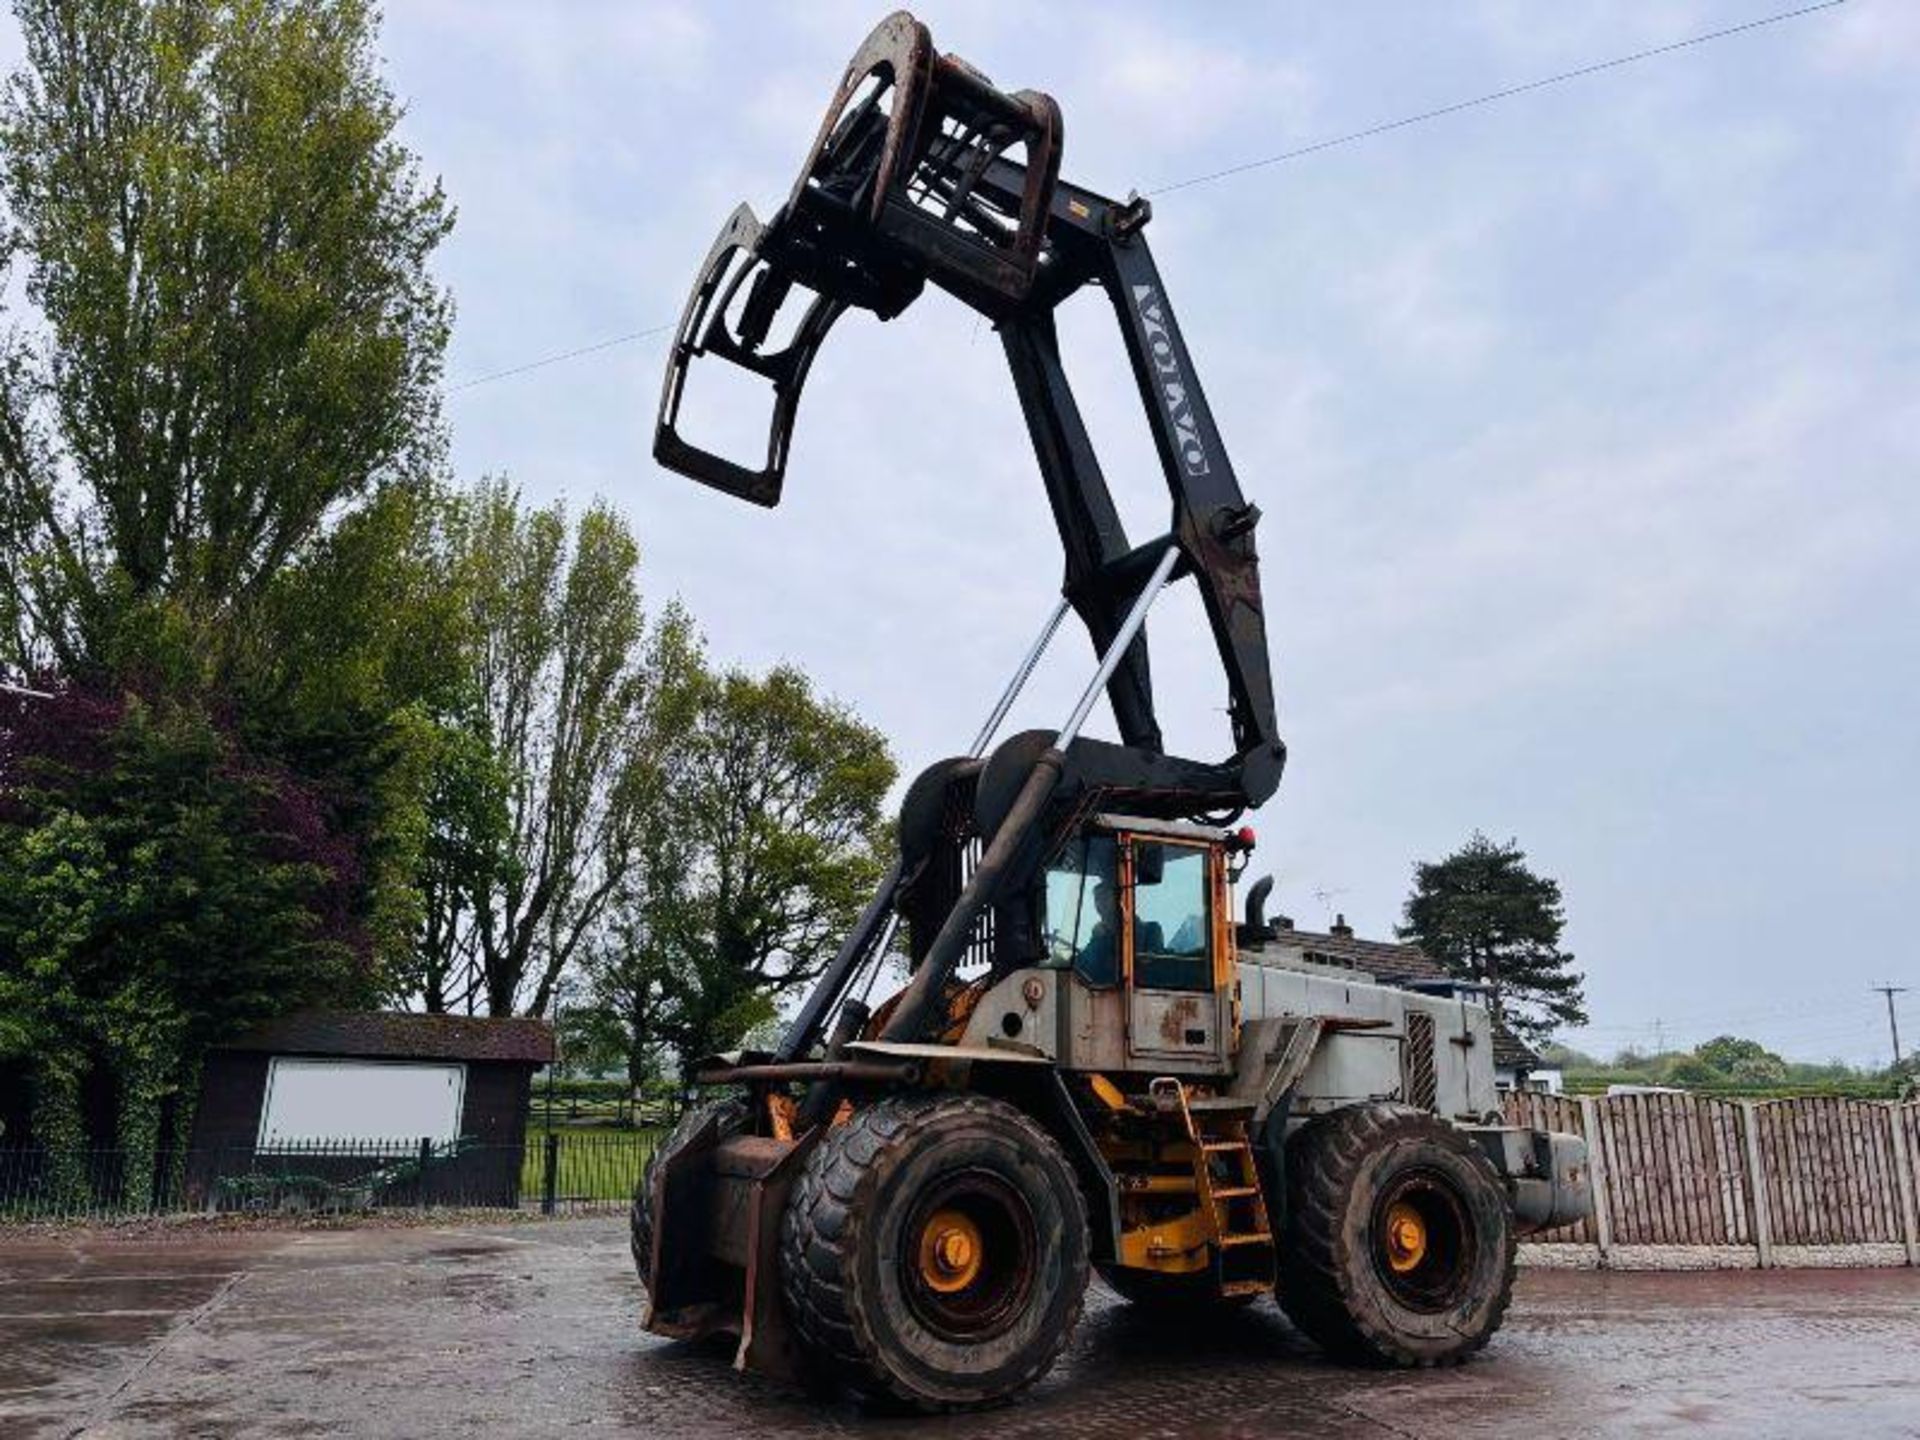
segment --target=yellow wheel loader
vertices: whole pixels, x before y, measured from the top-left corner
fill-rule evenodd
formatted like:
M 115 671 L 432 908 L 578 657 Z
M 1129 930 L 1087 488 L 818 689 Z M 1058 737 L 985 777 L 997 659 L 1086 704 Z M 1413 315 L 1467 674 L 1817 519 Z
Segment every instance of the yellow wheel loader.
M 1061 595 L 966 754 L 929 765 L 903 797 L 897 861 L 775 1050 L 713 1057 L 691 1078 L 725 1096 L 693 1108 L 653 1157 L 633 1204 L 633 1248 L 654 1333 L 736 1335 L 738 1365 L 914 1409 L 961 1409 L 1005 1400 L 1046 1373 L 1067 1343 L 1095 1270 L 1127 1301 L 1173 1317 L 1273 1293 L 1297 1326 L 1338 1359 L 1388 1366 L 1451 1364 L 1486 1344 L 1507 1309 L 1518 1233 L 1579 1218 L 1589 1207 L 1582 1141 L 1500 1124 L 1489 1014 L 1470 992 L 1390 984 L 1363 971 L 1284 958 L 1264 918 L 1265 881 L 1237 917 L 1232 891 L 1254 842 L 1237 817 L 1273 795 L 1283 772 L 1256 551 L 1259 510 L 1244 497 L 1147 243 L 1148 202 L 1105 197 L 1061 179 L 1062 115 L 1045 93 L 1004 92 L 900 12 L 880 23 L 849 64 L 791 193 L 768 221 L 740 206 L 710 250 L 677 331 L 658 415 L 654 454 L 667 467 L 762 506 L 779 502 L 799 394 L 820 343 L 848 307 L 894 319 L 932 284 L 992 322 L 1005 351 L 1066 560 Z M 1105 293 L 1133 372 L 1172 504 L 1167 533 L 1136 545 L 1127 539 L 1061 363 L 1053 311 L 1085 286 Z M 1196 585 L 1226 676 L 1232 753 L 1206 762 L 1167 754 L 1156 719 L 1144 620 L 1165 587 Z M 766 453 L 730 460 L 685 435 L 681 408 L 697 362 L 736 366 L 772 389 Z M 1070 609 L 1087 628 L 1096 662 L 1083 694 L 1058 728 L 996 737 L 1016 697 Z M 872 1005 L 875 979 L 897 949 L 912 966 L 903 989 Z M 1115 743 L 1081 733 L 1103 694 L 1118 726 Z

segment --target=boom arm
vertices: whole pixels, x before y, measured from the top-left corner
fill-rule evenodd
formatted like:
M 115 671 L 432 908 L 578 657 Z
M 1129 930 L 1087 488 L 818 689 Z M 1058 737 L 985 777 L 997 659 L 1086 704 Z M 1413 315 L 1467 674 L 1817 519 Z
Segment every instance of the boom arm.
M 1103 650 L 1138 585 L 1140 561 L 1133 558 L 1060 361 L 1051 311 L 1074 289 L 1091 282 L 1105 290 L 1115 312 L 1174 507 L 1169 531 L 1182 551 L 1181 574 L 1192 574 L 1200 589 L 1228 683 L 1235 756 L 1281 755 L 1253 532 L 1261 512 L 1245 500 L 1143 232 L 1151 207 L 1141 199 L 1119 204 L 1061 182 L 1049 229 L 1071 288 L 1056 288 L 1001 325 L 1003 339 L 1067 558 L 1064 592 L 1087 624 L 1097 650 Z M 1109 695 L 1127 745 L 1160 751 L 1143 636 L 1111 683 Z M 1002 186 L 1015 183 L 1010 167 L 995 177 Z M 1247 800 L 1256 804 L 1272 792 L 1269 786 Z

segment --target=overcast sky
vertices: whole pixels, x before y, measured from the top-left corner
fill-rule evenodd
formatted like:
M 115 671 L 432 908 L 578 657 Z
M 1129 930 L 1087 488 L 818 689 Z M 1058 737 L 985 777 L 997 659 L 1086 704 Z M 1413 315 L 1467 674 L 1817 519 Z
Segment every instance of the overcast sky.
M 1478 829 L 1517 841 L 1565 890 L 1569 943 L 1589 977 L 1593 1048 L 1744 1032 L 1799 1058 L 1886 1059 L 1882 979 L 1920 984 L 1911 919 L 1920 882 L 1920 597 L 1920 5 L 1856 0 L 1842 7 L 1161 198 L 1149 234 L 1243 484 L 1263 510 L 1263 575 L 1290 765 L 1279 795 L 1254 819 L 1282 909 L 1318 929 L 1338 909 L 1365 935 L 1390 933 L 1417 858 L 1440 856 Z M 448 405 L 459 476 L 506 471 L 535 499 L 607 497 L 636 527 L 650 596 L 684 598 L 722 660 L 799 663 L 894 738 L 906 773 L 963 747 L 1057 591 L 1061 560 L 999 347 L 968 311 L 933 293 L 895 322 L 844 320 L 811 377 L 780 509 L 759 512 L 661 471 L 648 456 L 665 336 L 453 392 Z M 875 3 L 794 6 L 390 0 L 384 46 L 411 142 L 460 207 L 439 264 L 459 303 L 454 382 L 674 319 L 712 234 L 741 198 L 768 214 L 790 183 L 838 71 L 880 12 Z M 1298 3 L 1237 6 L 923 3 L 938 46 L 1063 105 L 1066 174 L 1108 194 L 1151 188 L 1553 73 L 1760 17 L 1790 3 Z M 1165 497 L 1099 297 L 1071 309 L 1068 357 L 1135 538 L 1164 529 Z M 1225 753 L 1222 682 L 1196 606 L 1179 597 L 1149 627 L 1170 744 L 1185 754 Z M 1034 684 L 1020 721 L 1057 724 L 1092 664 L 1076 632 Z M 1907 1044 L 1920 1043 L 1920 990 L 1906 998 Z

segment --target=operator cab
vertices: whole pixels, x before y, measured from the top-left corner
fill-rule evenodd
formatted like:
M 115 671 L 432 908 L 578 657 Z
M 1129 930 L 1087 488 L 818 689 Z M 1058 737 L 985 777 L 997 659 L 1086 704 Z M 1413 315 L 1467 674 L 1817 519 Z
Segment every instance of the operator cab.
M 1042 967 L 1058 1000 L 1056 1058 L 1071 1069 L 1225 1074 L 1231 1067 L 1235 976 L 1228 833 L 1211 827 L 1119 816 L 1099 816 L 1068 840 L 1044 872 L 1041 890 Z

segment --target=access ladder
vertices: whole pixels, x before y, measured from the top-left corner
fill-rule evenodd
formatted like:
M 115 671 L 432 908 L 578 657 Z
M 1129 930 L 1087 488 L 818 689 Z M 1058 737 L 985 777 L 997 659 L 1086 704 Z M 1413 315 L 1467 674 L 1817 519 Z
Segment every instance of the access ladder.
M 1164 1111 L 1178 1111 L 1191 1148 L 1196 1196 L 1212 1224 L 1219 1289 L 1223 1296 L 1257 1294 L 1269 1291 L 1275 1283 L 1276 1248 L 1248 1131 L 1255 1103 L 1234 1097 L 1189 1097 L 1186 1086 L 1176 1078 L 1160 1077 L 1150 1082 L 1150 1096 Z

